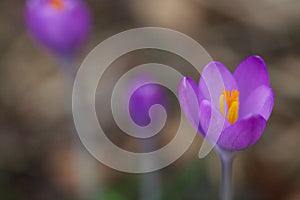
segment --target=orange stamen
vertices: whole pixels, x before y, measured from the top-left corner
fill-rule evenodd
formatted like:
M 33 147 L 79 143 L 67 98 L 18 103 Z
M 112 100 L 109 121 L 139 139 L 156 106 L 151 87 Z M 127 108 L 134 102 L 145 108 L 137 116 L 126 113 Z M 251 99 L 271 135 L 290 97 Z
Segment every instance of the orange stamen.
M 61 10 L 64 6 L 64 4 L 62 0 L 50 0 L 49 2 L 52 7 L 58 10 Z
M 238 90 L 233 90 L 230 92 L 229 90 L 225 90 L 224 88 L 220 97 L 220 110 L 222 114 L 226 117 L 231 124 L 235 123 L 236 122 L 238 118 L 239 100 L 239 94 Z M 227 110 L 228 112 L 226 116 L 225 106 L 224 104 L 227 104 Z M 225 103 L 224 101 L 225 98 Z

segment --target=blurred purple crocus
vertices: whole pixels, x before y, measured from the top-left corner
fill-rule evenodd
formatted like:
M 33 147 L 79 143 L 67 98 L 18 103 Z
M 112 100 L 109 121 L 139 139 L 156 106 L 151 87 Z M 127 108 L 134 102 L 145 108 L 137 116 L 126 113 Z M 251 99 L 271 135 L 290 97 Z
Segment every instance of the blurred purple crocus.
M 139 79 L 133 80 L 131 84 L 132 87 L 137 87 L 135 86 L 142 85 L 136 89 L 132 94 L 130 97 L 129 104 L 129 111 L 132 118 L 134 122 L 140 126 L 147 126 L 151 121 L 150 117 L 149 116 L 149 110 L 153 105 L 158 104 L 159 104 L 166 108 L 166 95 L 163 87 L 158 84 L 149 82 L 149 77 L 141 76 L 140 75 Z
M 132 119 L 137 125 L 144 127 L 151 123 L 151 119 L 149 113 L 150 108 L 154 105 L 159 104 L 165 108 L 167 108 L 167 97 L 165 89 L 160 84 L 154 83 L 152 78 L 145 74 L 140 74 L 131 81 L 129 85 L 130 89 L 129 91 L 133 91 L 132 94 L 129 94 L 129 112 Z M 140 199 L 143 200 L 156 199 L 160 199 L 161 191 L 161 186 L 162 182 L 161 179 L 161 175 L 159 171 L 149 174 L 143 174 L 141 178 L 140 191 Z M 151 137 L 141 141 L 140 146 L 140 151 L 145 152 L 153 151 L 156 147 L 158 142 L 155 137 Z M 161 162 L 153 158 L 152 162 Z M 142 130 L 140 134 L 143 134 Z M 158 117 L 157 115 L 153 117 Z
M 194 127 L 205 137 L 209 126 L 217 127 L 222 126 L 219 130 L 222 130 L 216 142 L 216 146 L 228 151 L 235 151 L 242 150 L 254 144 L 261 136 L 272 111 L 274 103 L 274 95 L 269 83 L 269 78 L 265 62 L 258 56 L 250 56 L 239 65 L 233 74 L 222 64 L 218 62 L 211 62 L 204 68 L 198 85 L 191 79 L 186 77 L 181 80 L 178 91 L 180 104 L 185 114 Z M 196 102 L 191 98 L 197 97 Z M 212 112 L 214 116 L 211 121 Z
M 27 0 L 25 7 L 25 14 L 24 12 L 25 23 L 31 35 L 40 43 L 49 49 L 54 53 L 60 57 L 68 57 L 73 56 L 83 44 L 90 32 L 91 28 L 91 16 L 88 8 L 84 1 L 80 0 Z

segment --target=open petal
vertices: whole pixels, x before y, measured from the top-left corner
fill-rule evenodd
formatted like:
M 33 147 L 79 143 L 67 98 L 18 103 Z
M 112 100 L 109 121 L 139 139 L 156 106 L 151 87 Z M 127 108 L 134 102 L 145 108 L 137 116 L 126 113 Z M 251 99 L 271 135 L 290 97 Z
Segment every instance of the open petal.
M 203 69 L 199 83 L 199 88 L 200 90 L 203 94 L 205 98 L 211 101 L 216 108 L 219 108 L 219 98 L 221 94 L 223 89 L 231 90 L 235 89 L 239 89 L 238 88 L 237 84 L 233 76 L 230 72 L 222 63 L 218 62 L 211 62 L 206 65 L 207 66 Z
M 265 120 L 268 120 L 271 114 L 274 104 L 274 94 L 272 90 L 269 86 L 263 85 L 254 90 L 249 96 L 246 100 L 245 102 L 241 102 L 240 113 L 240 118 L 243 118 L 250 115 L 257 114 L 263 116 Z
M 221 134 L 221 135 L 217 143 L 218 145 L 224 149 L 232 151 L 242 150 L 254 144 L 261 136 L 264 130 L 266 125 L 266 121 L 263 116 L 259 115 L 255 115 L 250 117 L 246 119 L 241 120 L 225 129 Z
M 250 56 L 242 62 L 240 64 L 237 68 L 234 73 L 234 77 L 237 82 L 238 86 L 240 90 L 240 100 L 241 102 L 245 101 L 249 94 L 253 92 L 256 88 L 262 85 L 266 85 L 269 86 L 269 78 L 265 62 L 264 63 L 263 59 L 258 56 Z
M 199 124 L 199 108 L 200 104 L 198 98 L 198 88 L 196 83 L 191 79 L 187 77 L 185 77 L 180 81 L 178 89 L 178 97 L 181 107 L 187 118 L 195 128 L 197 130 L 198 130 Z
M 226 118 L 221 114 L 219 110 L 217 110 L 208 100 L 204 100 L 201 102 L 200 109 L 200 121 L 201 129 L 202 127 L 204 133 L 203 136 L 210 141 L 215 142 L 216 142 L 219 137 L 220 136 L 222 131 L 230 125 L 230 124 Z

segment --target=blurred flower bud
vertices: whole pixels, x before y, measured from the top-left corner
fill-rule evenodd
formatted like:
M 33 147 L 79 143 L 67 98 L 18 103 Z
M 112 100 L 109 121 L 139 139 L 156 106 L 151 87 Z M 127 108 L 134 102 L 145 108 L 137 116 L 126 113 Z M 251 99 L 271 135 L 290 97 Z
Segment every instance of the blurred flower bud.
M 91 28 L 91 17 L 90 12 L 86 4 L 81 0 L 27 0 L 25 7 L 25 14 L 24 16 L 26 25 L 32 37 L 44 46 L 51 50 L 52 52 L 61 57 L 68 57 L 74 55 L 83 44 L 90 32 Z
M 151 119 L 149 116 L 149 110 L 153 105 L 158 104 L 162 105 L 165 109 L 167 105 L 167 99 L 165 90 L 161 85 L 154 83 L 141 79 L 132 82 L 132 85 L 142 85 L 135 90 L 130 97 L 129 104 L 129 111 L 132 118 L 134 122 L 140 126 L 146 126 L 151 123 Z M 144 81 L 144 84 L 140 84 L 143 83 Z

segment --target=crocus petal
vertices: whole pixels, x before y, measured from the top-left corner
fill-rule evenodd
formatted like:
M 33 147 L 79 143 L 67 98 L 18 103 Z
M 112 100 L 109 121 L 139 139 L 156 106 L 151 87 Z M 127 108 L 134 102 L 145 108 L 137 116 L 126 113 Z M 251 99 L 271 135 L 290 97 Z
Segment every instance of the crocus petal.
M 26 25 L 31 35 L 40 43 L 52 51 L 60 56 L 68 56 L 72 55 L 83 45 L 87 38 L 90 32 L 92 23 L 91 22 L 91 15 L 89 9 L 84 1 L 80 0 L 60 0 L 63 5 L 59 10 L 51 5 L 49 0 L 27 0 L 25 7 L 24 16 Z
M 202 92 L 206 99 L 211 100 L 211 101 L 216 108 L 219 108 L 219 99 L 223 89 L 231 90 L 235 89 L 239 89 L 238 88 L 237 84 L 233 76 L 230 72 L 222 63 L 218 62 L 211 62 L 203 69 L 199 83 L 199 88 L 201 92 Z
M 263 85 L 254 90 L 249 96 L 246 100 L 245 102 L 241 102 L 240 113 L 240 118 L 243 118 L 250 115 L 257 114 L 263 116 L 265 120 L 268 120 L 271 114 L 274 104 L 274 95 L 273 91 L 269 86 Z
M 197 131 L 198 130 L 199 124 L 199 103 L 197 94 L 198 90 L 197 84 L 191 79 L 187 77 L 185 77 L 180 81 L 178 89 L 178 97 L 180 105 L 187 118 L 194 127 Z
M 152 105 L 159 104 L 166 108 L 167 108 L 167 105 L 165 95 L 164 88 L 157 84 L 153 83 L 149 83 L 143 85 L 135 90 L 131 95 L 129 102 L 129 111 L 130 115 L 134 122 L 140 126 L 147 126 L 151 121 L 151 119 L 149 115 L 149 111 Z
M 229 126 L 230 126 L 230 124 L 226 118 L 221 114 L 219 110 L 217 110 L 208 100 L 204 100 L 201 102 L 200 109 L 200 124 L 203 131 L 203 136 L 207 139 L 213 142 L 216 142 L 220 135 L 222 131 L 223 130 Z
M 241 120 L 225 129 L 221 134 L 221 135 L 217 143 L 221 148 L 232 151 L 242 150 L 254 144 L 261 136 L 264 130 L 266 125 L 266 121 L 263 116 L 259 115 L 255 115 L 245 119 Z
M 237 68 L 234 73 L 234 77 L 237 82 L 238 86 L 240 90 L 240 102 L 241 102 L 245 101 L 249 94 L 250 94 L 258 87 L 262 85 L 269 85 L 269 78 L 267 70 L 266 65 L 262 58 L 258 56 L 250 56 L 242 62 L 241 62 Z

